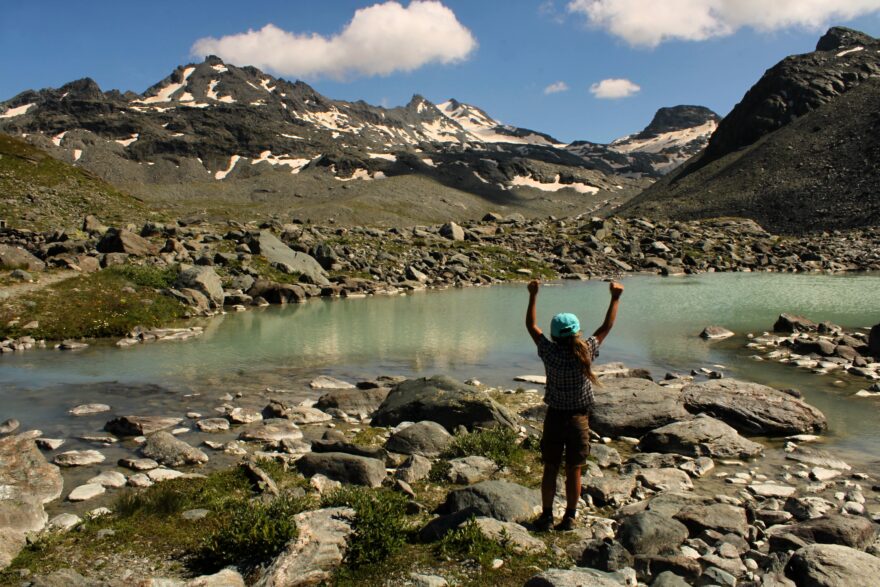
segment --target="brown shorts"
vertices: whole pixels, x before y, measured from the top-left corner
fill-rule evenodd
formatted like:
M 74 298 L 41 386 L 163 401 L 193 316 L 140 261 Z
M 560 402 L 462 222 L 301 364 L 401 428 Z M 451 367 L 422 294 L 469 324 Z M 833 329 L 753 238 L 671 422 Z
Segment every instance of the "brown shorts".
M 590 453 L 590 440 L 589 417 L 588 412 L 576 412 L 556 410 L 549 407 L 545 419 L 541 447 L 542 460 L 545 464 L 560 465 L 565 454 L 565 462 L 568 467 L 581 466 L 585 464 Z

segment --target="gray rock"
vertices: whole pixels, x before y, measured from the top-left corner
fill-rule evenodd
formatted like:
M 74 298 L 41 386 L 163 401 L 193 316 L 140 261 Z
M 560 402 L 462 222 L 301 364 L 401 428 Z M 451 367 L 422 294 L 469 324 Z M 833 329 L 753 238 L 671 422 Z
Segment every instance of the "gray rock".
M 0 569 L 4 569 L 25 545 L 24 533 L 42 530 L 49 518 L 42 505 L 61 497 L 63 483 L 59 468 L 48 463 L 34 442 L 34 434 L 20 434 L 0 438 Z
M 321 410 L 313 407 L 297 406 L 290 406 L 278 400 L 273 400 L 270 404 L 265 407 L 262 414 L 264 418 L 284 418 L 298 425 L 320 423 L 332 420 L 332 416 Z
M 201 464 L 208 462 L 209 458 L 203 451 L 193 447 L 169 433 L 164 431 L 159 431 L 149 436 L 141 449 L 144 456 L 153 459 L 163 465 L 170 467 Z
M 530 535 L 527 529 L 521 525 L 513 522 L 504 522 L 491 517 L 477 517 L 475 522 L 481 533 L 489 539 L 501 542 L 503 540 L 511 550 L 518 554 L 542 553 L 548 548 L 543 541 Z
M 689 505 L 681 509 L 674 517 L 686 525 L 692 534 L 696 535 L 707 529 L 722 533 L 731 533 L 741 536 L 747 536 L 748 524 L 745 510 L 743 508 L 721 503 L 713 503 L 706 505 Z
M 602 444 L 594 443 L 591 447 L 590 456 L 600 467 L 605 468 L 617 466 L 623 462 L 618 451 L 612 447 Z
M 678 391 L 664 388 L 648 380 L 639 378 L 612 378 L 604 380 L 601 392 L 596 393 L 594 406 L 590 421 L 591 428 L 601 435 L 614 437 L 621 436 L 638 436 L 648 431 L 689 416 L 680 398 Z
M 685 472 L 675 468 L 650 468 L 640 470 L 637 474 L 637 478 L 644 486 L 657 491 L 680 491 L 693 489 L 693 485 L 689 476 Z
M 555 569 L 549 569 L 531 578 L 525 583 L 523 587 L 617 587 L 633 585 L 630 581 L 630 575 L 621 572 L 607 573 L 594 569 L 578 568 L 573 570 Z
M 432 467 L 431 461 L 424 457 L 417 455 L 410 455 L 402 465 L 398 467 L 395 473 L 395 477 L 407 483 L 415 483 L 424 479 L 428 476 Z
M 274 442 L 285 440 L 297 441 L 303 438 L 302 431 L 294 423 L 282 418 L 275 418 L 253 422 L 245 426 L 240 430 L 238 438 L 245 441 Z
M 852 587 L 872 584 L 880 575 L 880 558 L 868 554 L 845 546 L 822 544 L 814 544 L 799 549 L 792 555 L 785 568 L 786 576 L 793 580 L 800 587 Z
M 245 587 L 245 583 L 243 577 L 234 569 L 228 568 L 220 571 L 212 575 L 197 577 L 187 582 L 185 587 Z M 154 587 L 163 587 L 158 585 Z
M 583 543 L 575 543 L 567 550 L 578 566 L 592 568 L 604 571 L 617 571 L 633 565 L 634 561 L 633 557 L 625 547 L 611 538 L 593 539 Z
M 271 233 L 271 232 L 263 230 L 247 243 L 253 253 L 264 256 L 270 264 L 279 264 L 287 267 L 289 273 L 297 273 L 306 277 L 310 283 L 323 286 L 330 284 L 325 271 L 318 261 L 314 257 L 302 252 L 294 251 Z
M 453 459 L 449 461 L 450 469 L 447 475 L 447 479 L 451 482 L 457 484 L 465 484 L 470 485 L 488 479 L 498 468 L 497 464 L 490 459 L 482 456 L 472 455 L 466 457 Z
M 651 431 L 642 438 L 639 447 L 644 451 L 673 452 L 679 454 L 696 457 L 703 456 L 726 458 L 750 458 L 763 453 L 763 446 L 742 437 L 730 426 L 707 415 L 699 415 L 691 419 L 670 424 Z
M 808 520 L 792 525 L 771 527 L 767 532 L 776 535 L 784 533 L 794 535 L 808 544 L 817 543 L 842 545 L 863 550 L 867 548 L 875 539 L 877 532 L 878 526 L 866 518 L 832 513 L 822 517 Z
M 79 416 L 95 414 L 110 411 L 111 407 L 109 405 L 98 403 L 91 403 L 89 404 L 82 404 L 68 410 L 68 413 L 75 416 Z
M 25 269 L 29 271 L 43 271 L 46 267 L 45 263 L 21 247 L 17 247 L 3 244 L 0 244 L 0 264 L 6 268 L 10 269 L 17 268 Z
M 222 308 L 224 300 L 224 294 L 221 280 L 212 267 L 199 265 L 200 266 L 182 266 L 175 283 L 175 287 L 195 290 L 204 295 L 209 301 L 212 308 Z
M 603 477 L 584 477 L 582 483 L 582 491 L 591 496 L 595 504 L 601 506 L 610 505 L 614 506 L 621 505 L 629 500 L 636 488 L 636 478 L 634 475 L 612 476 L 607 475 Z
M 812 467 L 821 467 L 827 469 L 835 469 L 843 471 L 850 471 L 852 467 L 840 459 L 823 450 L 799 446 L 792 451 L 786 453 L 786 459 L 809 465 Z
M 686 386 L 682 391 L 685 407 L 693 413 L 705 413 L 723 421 L 742 433 L 765 436 L 788 435 L 819 432 L 828 427 L 824 414 L 817 409 L 803 401 L 788 394 L 766 386 L 732 379 L 719 379 Z
M 465 234 L 463 228 L 454 222 L 450 222 L 441 226 L 439 230 L 440 235 L 450 240 L 457 241 L 463 241 L 465 238 Z
M 295 515 L 293 519 L 298 531 L 297 538 L 289 542 L 282 553 L 269 565 L 257 583 L 257 587 L 295 587 L 322 584 L 331 580 L 334 571 L 342 564 L 348 549 L 348 542 L 354 531 L 352 526 L 355 518 L 355 511 L 349 508 L 331 508 L 305 512 Z
M 805 332 L 815 332 L 818 328 L 817 324 L 803 317 L 785 313 L 783 313 L 778 318 L 772 329 L 776 332 L 788 333 Z
M 788 498 L 785 502 L 784 506 L 784 510 L 792 515 L 795 519 L 800 521 L 817 518 L 821 517 L 829 511 L 834 509 L 834 504 L 823 498 L 816 496 L 793 497 Z
M 499 425 L 513 428 L 517 426 L 516 416 L 493 400 L 487 393 L 475 387 L 458 382 L 446 376 L 433 377 L 407 380 L 394 387 L 373 416 L 372 422 L 373 426 L 395 426 L 405 421 L 418 421 L 429 420 L 439 423 L 449 431 L 454 431 L 457 426 L 464 426 L 470 430 L 479 427 L 488 427 Z
M 118 465 L 136 471 L 148 471 L 159 467 L 159 463 L 152 459 L 144 458 L 123 458 L 118 461 Z
M 20 422 L 15 419 L 8 419 L 0 423 L 0 435 L 4 435 L 12 433 L 20 427 Z
M 322 390 L 327 389 L 331 390 L 348 389 L 354 389 L 357 387 L 352 384 L 342 380 L 324 375 L 322 375 L 313 379 L 308 385 L 313 389 L 317 389 Z
M 118 488 L 125 486 L 127 481 L 124 475 L 116 471 L 105 471 L 91 478 L 86 482 L 89 484 L 98 484 L 105 487 Z
M 409 576 L 410 584 L 414 587 L 448 587 L 448 582 L 444 578 L 437 575 L 429 575 L 417 573 L 411 573 Z
M 147 416 L 121 416 L 107 422 L 104 427 L 104 430 L 118 436 L 145 436 L 161 430 L 175 426 L 182 422 L 182 418 L 169 417 Z
M 97 483 L 86 483 L 88 484 L 80 485 L 71 491 L 67 498 L 69 501 L 74 502 L 86 501 L 102 495 L 106 492 L 105 486 Z
M 226 414 L 226 418 L 233 424 L 248 424 L 260 421 L 264 418 L 259 411 L 249 408 L 241 407 L 237 407 L 232 409 Z
M 196 426 L 200 431 L 209 433 L 225 431 L 230 429 L 230 421 L 224 418 L 209 418 L 196 421 Z
M 655 577 L 654 581 L 651 583 L 651 587 L 689 587 L 689 584 L 681 577 L 670 571 L 664 571 Z
M 389 393 L 390 389 L 384 388 L 362 389 L 340 389 L 330 391 L 319 398 L 315 406 L 322 410 L 335 409 L 353 415 L 359 414 L 370 415 L 377 410 Z
M 479 515 L 490 517 L 503 521 L 520 522 L 532 519 L 540 509 L 540 497 L 539 492 L 508 481 L 494 480 L 481 482 L 449 493 L 445 501 L 436 511 L 442 514 L 450 514 L 464 510 L 471 509 Z
M 701 332 L 700 337 L 708 340 L 723 339 L 735 336 L 735 333 L 721 326 L 708 326 Z
M 453 437 L 443 426 L 435 422 L 426 420 L 411 425 L 391 435 L 386 443 L 385 448 L 389 451 L 408 455 L 415 454 L 427 457 L 437 457 L 451 444 Z
M 159 248 L 148 240 L 134 233 L 124 229 L 109 228 L 97 244 L 97 250 L 102 253 L 123 253 L 134 256 L 153 256 L 159 253 Z
M 683 524 L 676 520 L 651 511 L 644 511 L 621 519 L 617 538 L 632 554 L 672 554 L 677 552 L 679 547 L 688 537 L 688 528 Z
M 296 462 L 297 469 L 304 475 L 309 476 L 321 474 L 331 479 L 345 483 L 375 487 L 379 487 L 382 483 L 386 476 L 385 463 L 377 459 L 343 453 L 308 453 Z

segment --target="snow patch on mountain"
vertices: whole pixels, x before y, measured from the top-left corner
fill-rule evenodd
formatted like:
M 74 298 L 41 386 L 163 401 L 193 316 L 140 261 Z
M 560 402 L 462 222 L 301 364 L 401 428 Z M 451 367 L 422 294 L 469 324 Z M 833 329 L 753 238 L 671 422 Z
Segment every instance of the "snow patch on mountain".
M 509 182 L 511 186 L 520 187 L 531 187 L 543 191 L 554 192 L 568 188 L 573 189 L 579 193 L 586 194 L 596 194 L 601 190 L 597 187 L 582 183 L 577 182 L 569 183 L 561 183 L 558 173 L 552 183 L 544 183 L 537 180 L 531 176 L 524 176 L 520 175 L 516 176 Z
M 649 153 L 659 153 L 684 147 L 693 141 L 701 139 L 707 139 L 717 127 L 717 121 L 711 120 L 699 126 L 658 134 L 652 137 L 641 138 L 637 135 L 630 135 L 613 141 L 610 145 L 611 149 L 620 153 L 642 152 Z
M 220 180 L 225 179 L 228 174 L 231 173 L 239 159 L 242 158 L 238 155 L 233 155 L 230 159 L 228 166 L 225 170 L 220 170 L 215 173 L 215 179 Z
M 37 105 L 34 103 L 29 103 L 21 106 L 10 108 L 4 113 L 0 114 L 0 118 L 10 118 L 20 116 L 25 114 L 33 107 Z

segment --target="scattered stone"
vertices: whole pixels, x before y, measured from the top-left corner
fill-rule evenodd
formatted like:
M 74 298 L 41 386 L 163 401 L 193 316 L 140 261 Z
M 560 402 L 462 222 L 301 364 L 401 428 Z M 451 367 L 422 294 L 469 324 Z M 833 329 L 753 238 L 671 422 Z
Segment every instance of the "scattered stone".
M 92 403 L 90 404 L 82 404 L 70 409 L 68 413 L 75 416 L 79 416 L 95 414 L 110 411 L 111 407 L 109 405 L 97 403 Z
M 350 383 L 331 377 L 322 375 L 312 380 L 308 385 L 313 389 L 327 390 L 350 389 L 354 389 L 357 387 Z
M 229 411 L 226 416 L 229 421 L 234 424 L 247 424 L 260 421 L 264 418 L 261 413 L 253 409 L 240 407 L 236 407 Z
M 424 479 L 428 476 L 432 467 L 431 461 L 426 458 L 419 455 L 410 455 L 404 463 L 396 470 L 395 475 L 397 478 L 408 483 L 415 483 Z
M 472 455 L 471 456 L 453 459 L 449 461 L 450 468 L 447 474 L 447 478 L 451 483 L 472 485 L 473 484 L 488 479 L 498 468 L 497 464 L 490 459 L 482 456 Z
M 129 436 L 146 436 L 163 429 L 174 427 L 184 421 L 180 418 L 170 417 L 144 416 L 122 416 L 109 421 L 104 425 L 104 430 L 118 436 L 128 437 Z
M 199 420 L 196 422 L 196 426 L 200 431 L 208 433 L 219 432 L 229 430 L 230 426 L 229 420 L 222 418 L 209 418 L 207 419 Z
M 646 511 L 622 518 L 618 532 L 618 539 L 625 548 L 633 554 L 643 555 L 658 554 L 672 554 L 677 552 L 679 547 L 688 537 L 688 530 L 686 526 L 677 520 L 669 518 L 652 511 Z
M 792 486 L 784 485 L 777 483 L 768 482 L 766 483 L 754 483 L 748 485 L 748 490 L 758 497 L 771 498 L 786 498 L 792 496 L 797 490 L 797 488 Z
M 82 522 L 82 518 L 70 513 L 62 513 L 52 518 L 48 523 L 48 528 L 59 531 L 68 531 Z
M 125 486 L 127 481 L 125 476 L 119 472 L 111 471 L 105 471 L 87 481 L 87 484 L 97 484 L 111 488 L 119 488 Z
M 16 430 L 20 427 L 20 422 L 15 419 L 8 419 L 1 423 L 0 424 L 0 435 L 10 434 Z
M 701 332 L 700 337 L 709 340 L 723 339 L 735 336 L 735 333 L 721 326 L 708 326 Z
M 89 483 L 77 487 L 68 495 L 67 499 L 72 502 L 85 501 L 104 494 L 106 490 L 105 486 L 95 483 Z
M 65 441 L 62 439 L 38 438 L 37 437 L 36 442 L 37 446 L 42 450 L 53 451 L 57 449 L 64 444 Z
M 297 441 L 303 438 L 302 431 L 293 423 L 288 420 L 279 418 L 272 418 L 274 419 L 262 420 L 250 424 L 244 427 L 240 430 L 238 438 L 244 441 L 270 442 L 291 441 Z
M 159 467 L 159 463 L 152 459 L 146 458 L 123 458 L 118 461 L 118 465 L 136 471 L 148 471 Z

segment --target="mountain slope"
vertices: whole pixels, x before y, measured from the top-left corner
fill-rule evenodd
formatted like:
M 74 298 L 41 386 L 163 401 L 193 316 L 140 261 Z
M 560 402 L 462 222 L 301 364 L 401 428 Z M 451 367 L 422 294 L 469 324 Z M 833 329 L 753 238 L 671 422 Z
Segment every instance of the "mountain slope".
M 621 213 L 678 219 L 734 215 L 752 218 L 772 231 L 796 233 L 878 224 L 877 212 L 880 198 L 878 121 L 880 102 L 880 41 L 848 29 L 833 28 L 820 40 L 814 53 L 789 57 L 767 71 L 730 114 L 721 122 L 705 151 L 624 205 Z
M 98 213 L 107 221 L 120 223 L 136 221 L 147 217 L 147 210 L 141 202 L 82 169 L 76 168 L 51 157 L 46 153 L 19 139 L 0 133 L 0 218 L 7 220 L 12 226 L 43 230 L 80 225 L 84 215 Z

